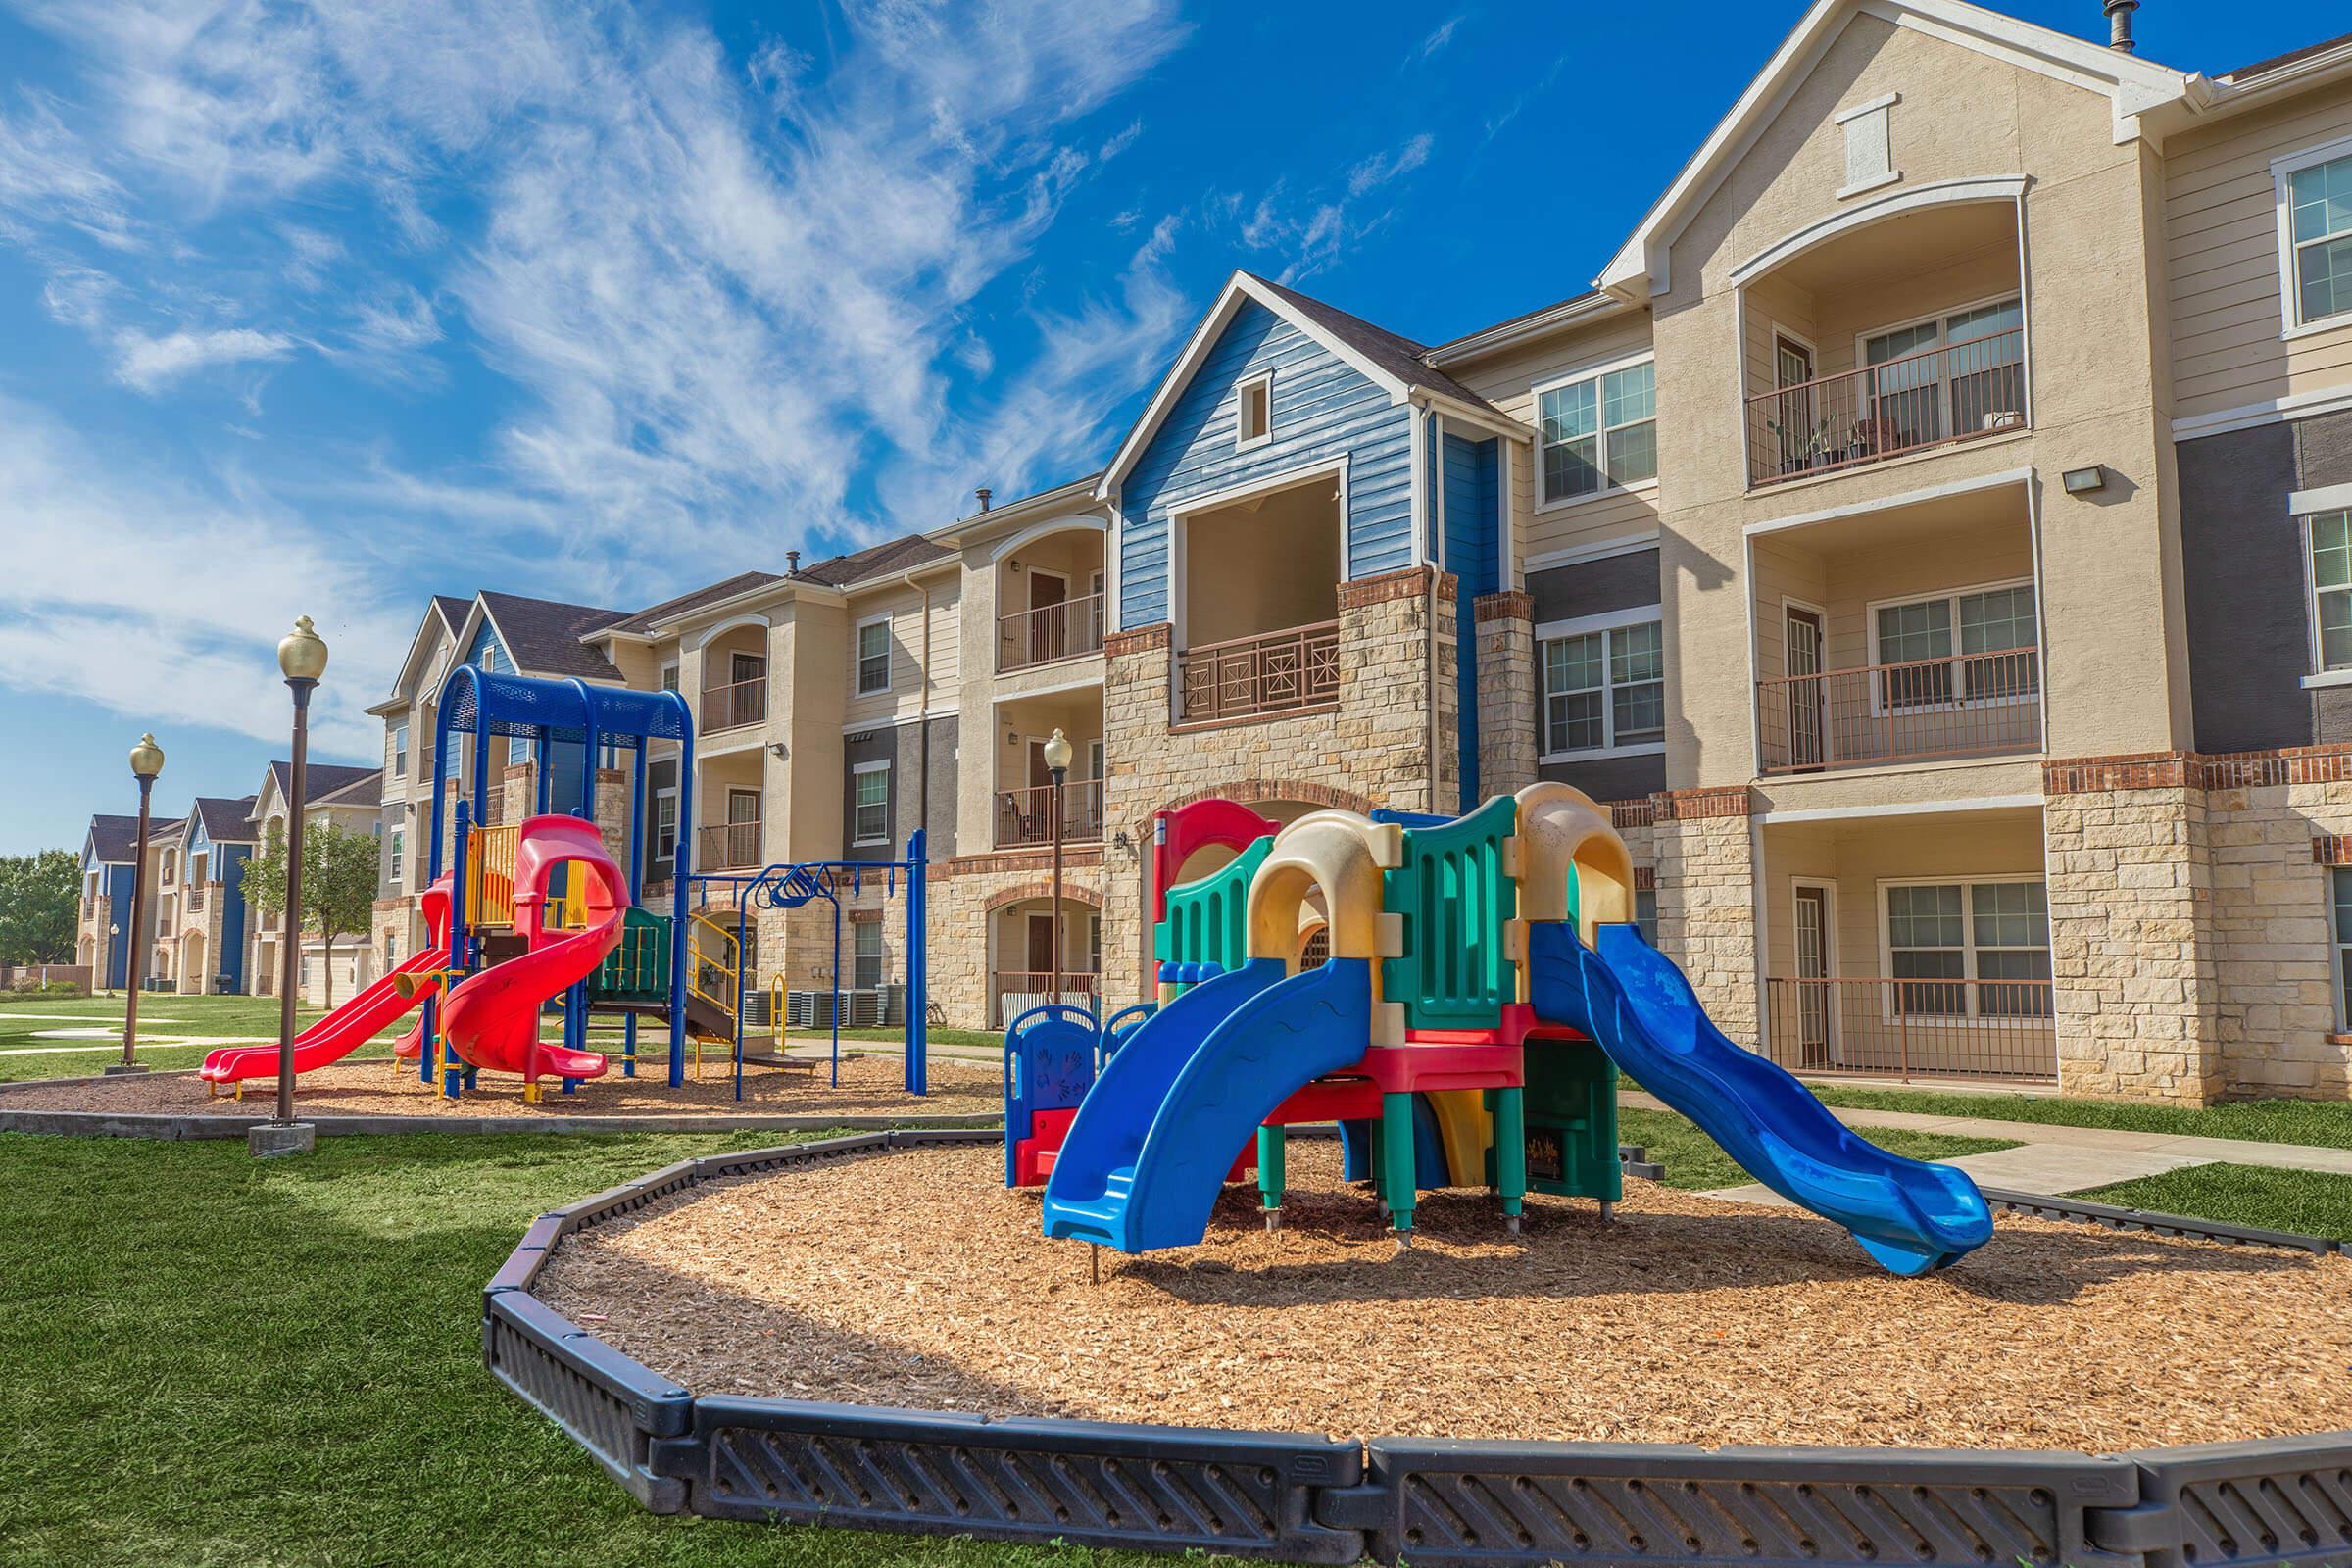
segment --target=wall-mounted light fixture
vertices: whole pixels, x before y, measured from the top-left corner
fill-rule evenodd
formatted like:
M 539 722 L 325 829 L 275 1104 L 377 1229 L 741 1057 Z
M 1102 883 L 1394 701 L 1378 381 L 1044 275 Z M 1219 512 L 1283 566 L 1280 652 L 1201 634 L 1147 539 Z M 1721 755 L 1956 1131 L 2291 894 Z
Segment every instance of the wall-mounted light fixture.
M 2106 479 L 2104 466 L 2094 465 L 2087 467 L 2065 470 L 2062 476 L 2062 484 L 2066 493 L 2076 495 L 2092 493 L 2103 489 Z
M 781 742 L 771 742 L 767 750 L 778 760 L 784 760 L 787 754 L 785 745 Z

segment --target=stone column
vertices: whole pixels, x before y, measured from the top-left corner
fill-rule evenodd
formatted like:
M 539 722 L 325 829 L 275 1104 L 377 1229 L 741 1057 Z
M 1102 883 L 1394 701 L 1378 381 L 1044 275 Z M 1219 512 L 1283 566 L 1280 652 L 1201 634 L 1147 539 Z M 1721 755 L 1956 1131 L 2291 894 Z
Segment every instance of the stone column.
M 2209 918 L 2213 884 L 2206 799 L 2191 756 L 2173 753 L 2048 762 L 2044 768 L 2045 877 L 2050 928 L 2054 1016 L 2061 1092 L 2208 1103 L 2225 1088 Z
M 1656 809 L 1652 831 L 1660 950 L 1682 968 L 1712 1021 L 1730 1038 L 1752 1049 L 1760 1047 L 1754 867 L 1747 788 L 1742 785 L 1667 792 L 1654 798 Z
M 1148 920 L 1134 856 L 1139 853 L 1149 861 L 1152 815 L 1168 799 L 1170 752 L 1181 744 L 1170 736 L 1172 626 L 1161 622 L 1111 634 L 1105 640 L 1104 724 L 1105 734 L 1104 831 L 1113 835 L 1124 829 L 1133 848 L 1129 853 L 1109 848 L 1104 875 L 1102 987 L 1105 1006 L 1125 1005 L 1150 996 L 1145 975 L 1144 930 Z
M 1514 793 L 1536 781 L 1539 750 L 1537 742 L 1537 696 L 1532 595 L 1513 590 L 1480 596 L 1474 604 L 1477 710 L 1480 794 L 1486 797 Z

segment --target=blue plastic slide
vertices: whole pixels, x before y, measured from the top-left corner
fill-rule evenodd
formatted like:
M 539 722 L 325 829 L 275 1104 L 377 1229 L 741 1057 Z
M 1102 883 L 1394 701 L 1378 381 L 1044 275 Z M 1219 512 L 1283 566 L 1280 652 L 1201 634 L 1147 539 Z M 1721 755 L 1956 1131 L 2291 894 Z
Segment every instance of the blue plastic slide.
M 1292 1093 L 1318 1077 L 1360 1061 L 1369 1039 L 1372 978 L 1367 960 L 1339 958 L 1286 979 L 1281 959 L 1257 959 L 1186 991 L 1149 1019 L 1110 1059 L 1077 1112 L 1049 1180 L 1042 1212 L 1048 1238 L 1087 1240 L 1131 1253 L 1200 1243 L 1226 1175 L 1259 1124 Z
M 1734 1044 L 1708 1021 L 1684 974 L 1629 925 L 1602 926 L 1597 953 L 1584 947 L 1566 922 L 1531 925 L 1530 1000 L 1539 1018 L 1589 1034 L 1639 1084 L 1706 1131 L 1750 1174 L 1783 1197 L 1846 1227 L 1866 1252 L 1895 1274 L 1919 1274 L 1947 1265 L 1991 1238 L 1990 1208 L 1965 1171 L 1892 1155 L 1853 1134 L 1793 1077 L 1765 1058 Z

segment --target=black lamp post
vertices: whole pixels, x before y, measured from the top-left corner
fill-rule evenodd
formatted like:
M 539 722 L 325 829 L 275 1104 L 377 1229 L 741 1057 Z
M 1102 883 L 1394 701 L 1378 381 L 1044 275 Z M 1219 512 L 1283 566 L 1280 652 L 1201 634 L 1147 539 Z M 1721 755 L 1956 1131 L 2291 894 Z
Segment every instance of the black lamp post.
M 1067 771 L 1073 759 L 1073 749 L 1062 728 L 1056 727 L 1042 750 L 1052 783 L 1052 896 L 1049 1002 L 1059 1004 L 1063 946 L 1063 896 L 1064 790 Z
M 166 758 L 151 732 L 145 734 L 129 754 L 129 764 L 139 786 L 139 807 L 134 862 L 134 887 L 128 929 L 131 948 L 126 973 L 128 987 L 121 1062 L 105 1067 L 106 1076 L 146 1072 L 147 1068 L 135 1060 L 136 1022 L 144 968 L 144 943 L 141 935 L 148 894 L 147 867 L 150 832 L 152 788 Z
M 277 647 L 277 660 L 294 704 L 288 787 L 288 833 L 283 954 L 281 965 L 278 1078 L 275 1116 L 271 1124 L 254 1129 L 249 1141 L 254 1152 L 265 1155 L 306 1152 L 312 1147 L 313 1130 L 295 1121 L 293 1108 L 296 993 L 299 985 L 303 860 L 307 789 L 307 717 L 310 699 L 327 663 L 328 649 L 305 614 Z

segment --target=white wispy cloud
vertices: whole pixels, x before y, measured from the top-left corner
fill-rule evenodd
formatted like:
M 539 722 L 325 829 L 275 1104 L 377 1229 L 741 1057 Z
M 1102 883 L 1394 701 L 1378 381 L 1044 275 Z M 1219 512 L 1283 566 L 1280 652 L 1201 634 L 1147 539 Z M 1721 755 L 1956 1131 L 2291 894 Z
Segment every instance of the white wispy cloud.
M 178 330 L 156 338 L 127 329 L 117 336 L 116 379 L 142 393 L 153 393 L 190 373 L 211 367 L 246 362 L 281 360 L 295 351 L 297 341 L 285 335 L 241 327 L 205 330 Z
M 1441 52 L 1449 45 L 1458 29 L 1467 18 L 1466 14 L 1451 17 L 1426 35 L 1407 57 L 1407 66 L 1426 60 Z
M 1347 250 L 1389 222 L 1395 208 L 1384 190 L 1427 164 L 1437 140 L 1432 132 L 1419 132 L 1396 146 L 1366 155 L 1349 166 L 1332 184 L 1298 194 L 1287 179 L 1279 179 L 1239 218 L 1241 243 L 1252 249 L 1273 253 L 1281 262 L 1279 281 L 1298 282 L 1338 260 Z M 1229 195 L 1224 204 L 1238 217 L 1245 203 Z

